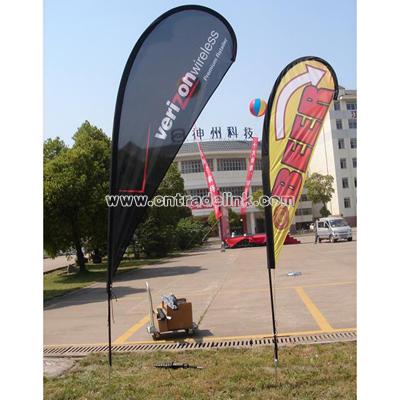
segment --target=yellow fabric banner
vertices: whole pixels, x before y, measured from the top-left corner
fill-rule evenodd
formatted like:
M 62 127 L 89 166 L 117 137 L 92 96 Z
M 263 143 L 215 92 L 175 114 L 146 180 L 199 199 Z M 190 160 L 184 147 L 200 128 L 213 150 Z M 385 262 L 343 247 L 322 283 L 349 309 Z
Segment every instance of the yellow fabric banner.
M 305 57 L 294 61 L 283 70 L 275 84 L 268 103 L 268 107 L 264 122 L 262 151 L 263 163 L 263 178 L 264 194 L 270 197 L 270 205 L 265 208 L 268 254 L 268 266 L 273 269 L 293 220 L 303 187 L 312 154 L 324 120 L 333 101 L 336 97 L 338 88 L 336 75 L 331 66 L 324 60 L 314 57 Z

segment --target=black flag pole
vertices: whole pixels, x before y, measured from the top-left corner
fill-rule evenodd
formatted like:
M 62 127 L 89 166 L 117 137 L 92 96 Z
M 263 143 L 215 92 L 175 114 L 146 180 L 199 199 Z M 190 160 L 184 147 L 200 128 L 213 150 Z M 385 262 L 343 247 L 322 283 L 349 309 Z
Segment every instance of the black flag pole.
M 107 285 L 108 305 L 108 358 L 109 366 L 112 367 L 112 354 L 111 329 L 111 287 L 108 283 Z
M 272 281 L 271 268 L 268 268 L 269 286 L 270 293 L 271 311 L 272 316 L 273 332 L 274 353 L 274 365 L 276 369 L 278 366 L 278 352 L 277 333 L 275 315 L 274 300 L 272 284 Z
M 112 253 L 114 236 L 113 238 L 113 225 L 114 215 L 113 217 L 114 208 L 110 206 L 108 210 L 107 241 L 107 252 L 108 256 L 107 263 L 107 284 L 106 288 L 107 294 L 107 318 L 108 340 L 108 352 L 109 374 L 109 378 L 111 378 L 112 358 L 112 332 L 111 323 L 112 317 L 111 312 L 113 272 L 113 260 Z M 110 172 L 109 193 L 113 194 L 117 193 L 115 175 L 117 168 L 117 159 L 114 155 L 118 153 L 118 143 L 116 140 L 112 140 L 112 156 L 110 162 Z M 118 113 L 115 113 L 114 118 L 114 127 L 116 126 Z M 118 106 L 118 98 L 117 100 L 117 108 Z
M 111 316 L 111 312 L 112 290 L 112 260 L 110 256 L 112 235 L 111 236 L 112 228 L 112 208 L 109 208 L 108 213 L 108 259 L 107 282 L 107 288 L 106 286 L 107 294 L 107 299 L 108 313 L 107 317 L 108 337 L 108 359 L 110 370 L 112 366 L 112 339 Z M 110 193 L 113 193 L 113 183 L 111 178 L 110 181 Z M 112 175 L 113 167 L 111 159 L 111 177 Z
M 265 208 L 265 223 L 267 240 L 267 244 L 266 248 L 267 252 L 267 263 L 269 286 L 271 308 L 271 312 L 273 332 L 274 356 L 274 365 L 277 369 L 279 360 L 278 355 L 277 329 L 276 325 L 275 308 L 273 288 L 271 269 L 275 269 L 275 263 L 274 242 L 272 220 L 272 205 L 268 204 Z M 270 190 L 269 173 L 264 180 L 267 195 L 270 196 L 271 194 Z
M 274 363 L 275 371 L 278 366 L 279 361 L 278 354 L 277 329 L 276 325 L 274 295 L 273 292 L 273 287 L 271 269 L 275 269 L 275 262 L 274 241 L 272 219 L 272 205 L 269 201 L 264 209 L 265 219 L 266 243 L 267 263 L 270 298 L 273 334 L 274 354 Z M 262 155 L 263 159 L 262 166 L 262 170 L 263 190 L 265 195 L 271 197 L 269 166 L 270 165 L 269 158 L 268 140 L 263 131 L 262 150 Z M 266 123 L 268 123 L 270 111 L 268 107 L 267 109 L 264 121 L 264 132 Z

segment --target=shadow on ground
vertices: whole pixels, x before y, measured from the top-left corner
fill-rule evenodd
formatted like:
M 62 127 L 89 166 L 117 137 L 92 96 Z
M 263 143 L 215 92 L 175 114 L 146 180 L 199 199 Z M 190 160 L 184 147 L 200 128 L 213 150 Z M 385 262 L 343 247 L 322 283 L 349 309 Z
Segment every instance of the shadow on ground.
M 102 286 L 97 285 L 82 288 L 74 292 L 60 296 L 45 302 L 45 309 L 51 309 L 67 307 L 82 304 L 105 302 L 107 298 L 105 281 Z M 165 277 L 197 273 L 205 269 L 200 266 L 173 266 L 157 267 L 150 266 L 143 268 L 135 269 L 132 271 L 117 275 L 113 282 L 123 282 L 135 280 L 149 280 L 153 278 L 165 276 Z M 146 290 L 143 282 L 143 288 L 135 288 L 131 286 L 114 286 L 113 291 L 117 299 L 133 294 L 145 292 Z M 46 290 L 45 295 L 57 295 L 58 291 Z
M 193 335 L 188 335 L 182 330 L 183 331 L 178 331 L 162 333 L 160 336 L 160 340 L 164 340 L 173 342 L 182 340 L 187 339 L 191 339 L 199 343 L 203 342 L 204 338 L 213 336 L 213 334 L 210 330 L 206 329 L 196 329 Z
M 168 276 L 173 276 L 190 274 L 197 273 L 206 269 L 201 266 L 167 266 L 161 267 L 149 266 L 151 267 L 142 268 L 129 272 L 116 276 L 115 282 L 120 282 L 139 279 L 149 279 L 157 277 Z
M 105 284 L 104 287 L 93 286 L 80 289 L 74 293 L 67 294 L 51 300 L 47 301 L 44 308 L 47 310 L 52 309 L 75 306 L 81 304 L 85 304 L 103 302 L 107 301 L 107 294 Z M 146 288 L 135 288 L 127 286 L 114 287 L 113 292 L 117 300 L 126 296 L 144 292 L 146 292 Z

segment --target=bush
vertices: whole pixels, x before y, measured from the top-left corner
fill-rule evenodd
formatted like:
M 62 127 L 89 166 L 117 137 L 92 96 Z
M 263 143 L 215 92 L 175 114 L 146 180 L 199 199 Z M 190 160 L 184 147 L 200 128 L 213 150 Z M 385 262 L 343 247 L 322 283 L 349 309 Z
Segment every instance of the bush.
M 133 249 L 136 254 L 143 253 L 148 257 L 162 257 L 166 255 L 177 247 L 175 231 L 177 223 L 180 219 L 191 215 L 191 210 L 186 207 L 179 207 L 168 206 L 166 207 L 149 207 L 143 221 L 138 227 L 136 231 L 136 240 Z M 166 196 L 172 196 L 178 193 L 184 194 L 184 182 L 175 163 L 173 163 L 167 172 L 155 195 Z
M 158 220 L 151 215 L 144 223 L 142 223 L 137 231 L 137 237 L 138 245 L 147 257 L 162 257 L 168 254 L 175 246 L 175 236 L 174 227 L 171 225 L 166 225 L 160 224 Z
M 243 230 L 243 224 L 241 220 L 241 216 L 230 208 L 228 210 L 229 223 L 231 232 L 237 231 L 242 232 Z M 210 228 L 213 227 L 213 229 L 212 234 L 218 236 L 219 234 L 219 227 L 217 223 L 216 225 L 216 219 L 214 211 L 213 211 L 209 214 L 208 219 L 208 224 Z
M 197 245 L 201 244 L 205 231 L 203 223 L 190 217 L 186 218 L 183 218 L 179 220 L 175 230 L 176 242 L 177 246 L 182 250 L 191 248 Z
M 323 206 L 320 210 L 320 215 L 323 217 L 327 217 L 331 215 L 331 213 L 324 204 Z

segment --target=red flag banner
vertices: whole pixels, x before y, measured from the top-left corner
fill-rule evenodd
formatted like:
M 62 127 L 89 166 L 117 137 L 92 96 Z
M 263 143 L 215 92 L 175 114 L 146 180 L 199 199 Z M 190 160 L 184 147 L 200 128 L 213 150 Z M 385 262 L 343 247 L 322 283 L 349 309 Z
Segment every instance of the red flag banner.
M 249 191 L 252 179 L 255 166 L 256 157 L 258 146 L 258 137 L 254 137 L 252 143 L 251 151 L 248 168 L 246 180 L 243 194 L 242 195 L 242 200 L 241 205 L 240 214 L 244 215 L 246 212 L 247 207 L 248 203 L 248 199 Z
M 222 214 L 220 207 L 220 203 L 217 197 L 220 198 L 219 193 L 214 177 L 210 168 L 207 162 L 206 158 L 199 142 L 198 141 L 198 146 L 205 176 L 208 187 L 210 194 L 211 200 L 214 210 L 215 215 L 217 220 L 221 218 Z
M 221 206 L 221 208 L 220 206 L 222 218 L 221 216 L 221 228 L 220 232 L 221 236 L 221 240 L 223 241 L 231 236 L 229 218 L 229 210 L 227 207 Z

